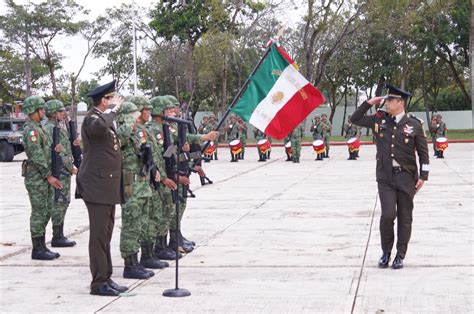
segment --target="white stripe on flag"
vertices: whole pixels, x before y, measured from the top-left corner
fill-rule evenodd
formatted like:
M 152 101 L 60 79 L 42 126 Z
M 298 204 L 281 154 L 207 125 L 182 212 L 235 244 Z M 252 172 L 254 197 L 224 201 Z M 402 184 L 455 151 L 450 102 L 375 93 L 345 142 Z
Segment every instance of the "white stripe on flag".
M 257 106 L 250 117 L 249 122 L 260 130 L 264 131 L 276 115 L 280 109 L 284 107 L 287 102 L 292 98 L 295 93 L 309 83 L 302 74 L 296 70 L 293 65 L 288 65 L 273 86 L 267 95 Z M 278 92 L 283 93 L 283 98 L 275 103 L 273 102 L 272 97 L 276 96 Z

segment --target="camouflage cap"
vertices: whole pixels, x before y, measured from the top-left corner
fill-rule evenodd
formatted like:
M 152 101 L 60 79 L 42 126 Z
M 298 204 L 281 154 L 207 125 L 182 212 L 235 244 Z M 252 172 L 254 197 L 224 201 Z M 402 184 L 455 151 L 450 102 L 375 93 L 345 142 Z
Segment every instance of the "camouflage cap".
M 172 95 L 164 95 L 166 96 L 162 96 L 172 104 L 170 105 L 177 106 L 179 105 L 179 103 L 176 97 Z
M 59 111 L 64 111 L 66 110 L 63 103 L 60 100 L 54 99 L 46 102 L 46 115 L 50 116 Z
M 26 113 L 28 115 L 34 113 L 37 109 L 44 108 L 46 107 L 44 99 L 38 96 L 30 96 L 24 100 L 22 107 L 22 111 Z
M 138 111 L 140 111 L 140 112 L 144 109 L 152 109 L 153 107 L 151 104 L 149 99 L 145 96 L 133 96 L 130 101 L 134 103 L 137 107 Z
M 168 105 L 168 101 L 165 100 L 163 96 L 157 96 L 150 99 L 150 102 L 152 106 L 151 115 L 154 116 L 162 115 L 164 110 L 167 106 Z

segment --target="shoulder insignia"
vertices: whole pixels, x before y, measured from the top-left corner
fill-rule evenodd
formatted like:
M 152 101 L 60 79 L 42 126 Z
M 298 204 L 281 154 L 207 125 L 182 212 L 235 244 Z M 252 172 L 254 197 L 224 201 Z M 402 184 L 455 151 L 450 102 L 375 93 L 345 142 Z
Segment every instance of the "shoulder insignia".
M 420 118 L 412 114 L 408 114 L 409 117 L 415 120 L 416 120 L 422 124 L 425 122 Z
M 141 130 L 142 131 L 138 131 L 136 134 L 141 144 L 143 144 L 147 142 L 146 134 L 145 131 Z

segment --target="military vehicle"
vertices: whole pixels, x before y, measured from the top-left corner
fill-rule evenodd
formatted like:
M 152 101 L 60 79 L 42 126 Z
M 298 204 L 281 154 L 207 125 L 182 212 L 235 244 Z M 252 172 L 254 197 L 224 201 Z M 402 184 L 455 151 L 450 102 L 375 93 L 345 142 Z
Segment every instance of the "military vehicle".
M 5 117 L 0 117 L 0 162 L 10 162 L 13 160 L 14 156 L 24 151 L 23 143 L 23 139 L 22 132 L 25 119 Z

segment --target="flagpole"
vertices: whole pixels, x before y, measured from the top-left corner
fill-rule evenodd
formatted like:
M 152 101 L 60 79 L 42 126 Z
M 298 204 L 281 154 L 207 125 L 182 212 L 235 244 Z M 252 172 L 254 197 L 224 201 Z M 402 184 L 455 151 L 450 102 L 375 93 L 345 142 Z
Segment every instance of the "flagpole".
M 268 45 L 268 46 L 265 52 L 262 57 L 257 64 L 250 75 L 248 77 L 243 85 L 237 94 L 232 101 L 226 112 L 225 112 L 218 125 L 214 131 L 218 131 L 221 127 L 229 114 L 231 110 L 242 95 L 246 90 L 250 82 L 250 78 L 255 74 L 267 56 L 271 50 L 272 45 L 273 47 L 273 42 Z M 207 148 L 210 144 L 209 140 L 204 146 L 201 151 L 201 153 L 204 153 Z

